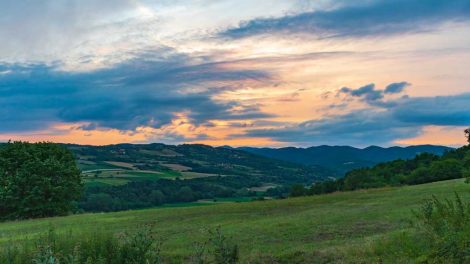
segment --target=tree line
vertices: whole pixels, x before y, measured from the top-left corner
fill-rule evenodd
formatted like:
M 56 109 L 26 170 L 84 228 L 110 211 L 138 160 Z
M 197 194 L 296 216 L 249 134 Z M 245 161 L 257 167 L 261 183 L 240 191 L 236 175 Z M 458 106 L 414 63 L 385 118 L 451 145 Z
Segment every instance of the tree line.
M 79 208 L 84 211 L 99 212 L 104 212 L 146 208 L 172 203 L 193 202 L 202 199 L 213 199 L 231 197 L 238 197 L 257 196 L 256 192 L 248 191 L 247 186 L 256 186 L 260 184 L 259 179 L 236 176 L 226 177 L 217 176 L 213 177 L 190 179 L 177 179 L 173 180 L 167 179 L 161 179 L 154 181 L 138 181 L 130 182 L 124 185 L 117 186 L 107 185 L 89 186 L 85 189 L 84 194 L 78 204 Z
M 353 170 L 347 173 L 344 178 L 336 180 L 325 181 L 313 184 L 310 188 L 306 188 L 302 185 L 294 185 L 291 189 L 290 196 L 296 196 L 313 195 L 329 193 L 340 191 L 348 191 L 362 189 L 375 188 L 389 186 L 412 185 L 461 178 L 470 178 L 470 128 L 465 130 L 465 134 L 469 145 L 445 153 L 441 156 L 425 153 L 419 154 L 415 158 L 407 160 L 396 160 L 379 164 L 370 168 L 362 168 Z

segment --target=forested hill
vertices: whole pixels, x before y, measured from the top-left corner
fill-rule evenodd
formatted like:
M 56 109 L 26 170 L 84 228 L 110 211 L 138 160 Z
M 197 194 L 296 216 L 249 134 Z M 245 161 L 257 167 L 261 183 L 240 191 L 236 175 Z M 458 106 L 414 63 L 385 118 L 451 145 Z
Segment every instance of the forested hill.
M 303 165 L 269 158 L 239 150 L 196 144 L 170 145 L 156 144 L 124 144 L 101 146 L 65 145 L 76 154 L 78 163 L 83 171 L 99 170 L 121 168 L 137 171 L 172 173 L 183 178 L 198 178 L 214 176 L 241 176 L 267 182 L 284 184 L 289 183 L 307 183 L 324 179 L 332 174 L 329 170 L 313 165 Z
M 328 193 L 338 191 L 347 191 L 359 189 L 375 188 L 389 186 L 413 185 L 459 178 L 465 177 L 467 182 L 470 182 L 470 144 L 457 149 L 447 152 L 441 156 L 425 153 L 419 155 L 412 159 L 406 160 L 396 160 L 382 163 L 370 168 L 364 168 L 353 170 L 347 173 L 345 177 L 334 181 L 327 181 L 320 183 L 314 184 L 308 192 L 314 194 Z
M 372 166 L 382 162 L 390 161 L 398 159 L 410 159 L 421 153 L 428 153 L 436 155 L 442 155 L 445 151 L 453 149 L 445 146 L 423 145 L 403 147 L 394 147 L 384 148 L 376 146 L 371 146 L 363 149 L 346 146 L 321 146 L 305 148 L 285 147 L 287 148 L 262 148 L 242 147 L 238 149 L 259 155 L 300 164 L 323 166 L 335 172 L 337 176 L 342 176 L 347 172 L 353 169 Z
M 325 169 L 318 166 L 303 165 L 264 157 L 239 150 L 194 144 L 175 145 L 155 144 L 118 144 L 120 145 L 98 146 L 66 145 L 75 155 L 77 164 L 81 169 L 86 188 L 83 197 L 79 203 L 79 207 L 86 211 L 115 211 L 150 207 L 169 203 L 194 202 L 203 199 L 236 198 L 257 197 L 259 193 L 264 193 L 271 189 L 269 196 L 278 196 L 286 193 L 289 187 L 294 184 L 310 184 L 324 180 L 334 174 Z

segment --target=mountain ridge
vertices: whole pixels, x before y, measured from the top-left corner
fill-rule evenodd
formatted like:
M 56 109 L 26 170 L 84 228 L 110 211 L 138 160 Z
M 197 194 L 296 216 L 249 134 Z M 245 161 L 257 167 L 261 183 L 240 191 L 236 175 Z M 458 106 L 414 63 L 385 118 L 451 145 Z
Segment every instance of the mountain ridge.
M 313 165 L 322 166 L 336 172 L 338 176 L 343 176 L 347 171 L 358 168 L 372 166 L 379 163 L 399 159 L 409 159 L 414 157 L 418 154 L 426 152 L 438 155 L 442 155 L 446 151 L 452 150 L 453 148 L 444 146 L 434 145 L 426 144 L 428 145 L 418 145 L 402 147 L 398 146 L 386 147 L 374 146 L 374 145 L 363 148 L 358 148 L 350 146 L 332 146 L 326 145 L 314 146 L 306 148 L 293 147 L 273 148 L 239 147 L 238 149 L 263 156 L 271 158 L 283 160 L 305 165 Z

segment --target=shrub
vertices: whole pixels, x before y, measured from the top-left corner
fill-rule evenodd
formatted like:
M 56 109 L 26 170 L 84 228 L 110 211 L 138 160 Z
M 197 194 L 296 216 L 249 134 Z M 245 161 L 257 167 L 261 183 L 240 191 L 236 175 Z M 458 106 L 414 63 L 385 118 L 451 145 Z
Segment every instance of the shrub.
M 162 262 L 161 253 L 162 240 L 160 239 L 152 232 L 150 227 L 144 227 L 133 233 L 126 232 L 120 235 L 99 232 L 74 234 L 70 232 L 65 234 L 58 234 L 51 228 L 48 233 L 42 235 L 32 243 L 27 241 L 22 241 L 21 245 L 17 242 L 9 243 L 16 246 L 10 246 L 0 250 L 0 263 L 17 264 L 29 263 L 38 264 L 102 264 L 156 264 Z
M 223 234 L 220 227 L 217 227 L 216 229 L 208 231 L 209 236 L 208 240 L 201 242 L 195 242 L 193 245 L 193 253 L 190 258 L 190 263 L 197 264 L 211 263 L 222 264 L 233 264 L 238 263 L 239 259 L 239 249 L 238 245 L 234 243 L 231 239 Z
M 441 201 L 434 197 L 423 204 L 419 211 L 414 213 L 416 218 L 415 225 L 419 231 L 430 244 L 429 249 L 426 255 L 431 262 L 460 263 L 469 263 L 470 259 L 470 202 L 464 203 L 456 193 L 454 201 L 448 199 Z
M 298 197 L 302 196 L 307 195 L 309 191 L 308 189 L 303 186 L 305 185 L 300 184 L 296 184 L 291 187 L 291 188 L 289 196 L 292 197 Z
M 156 264 L 162 262 L 161 257 L 161 253 L 162 241 L 152 232 L 150 227 L 148 226 L 138 230 L 135 234 L 124 234 L 122 237 L 123 244 L 121 245 L 120 252 L 120 259 L 122 263 L 137 264 L 143 263 L 150 264 Z
M 239 250 L 238 245 L 234 243 L 227 237 L 223 234 L 220 227 L 218 227 L 214 230 L 209 231 L 210 237 L 209 241 L 213 248 L 212 253 L 214 258 L 214 262 L 218 264 L 234 264 L 238 262 L 239 258 Z
M 370 248 L 361 248 L 353 247 L 351 254 L 354 255 L 362 251 L 363 257 L 374 258 L 378 258 L 378 263 L 443 263 L 447 264 L 456 263 L 470 263 L 470 202 L 464 202 L 456 193 L 454 201 L 447 199 L 442 201 L 433 196 L 431 199 L 425 201 L 417 211 L 413 211 L 414 217 L 411 221 L 411 229 L 403 230 L 399 232 L 395 232 L 376 240 L 372 243 Z

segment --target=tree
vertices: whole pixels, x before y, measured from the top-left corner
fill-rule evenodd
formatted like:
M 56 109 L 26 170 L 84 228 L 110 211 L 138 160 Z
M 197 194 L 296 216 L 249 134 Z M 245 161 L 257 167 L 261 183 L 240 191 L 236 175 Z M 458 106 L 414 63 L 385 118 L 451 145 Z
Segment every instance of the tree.
M 108 194 L 104 193 L 99 193 L 97 194 L 91 194 L 88 198 L 89 203 L 88 205 L 88 209 L 92 211 L 103 212 L 108 212 L 112 211 L 116 209 L 116 203 L 112 196 Z
M 469 128 L 464 131 L 467 138 L 467 141 L 470 145 L 470 128 Z
M 158 190 L 152 190 L 149 196 L 149 200 L 152 204 L 153 205 L 160 205 L 164 203 L 165 201 L 165 196 L 162 191 Z
M 179 201 L 184 202 L 190 202 L 195 200 L 194 193 L 193 195 L 193 190 L 188 186 L 183 186 L 179 191 L 177 194 Z
M 291 189 L 289 196 L 292 197 L 297 197 L 304 196 L 308 194 L 308 189 L 305 188 L 304 185 L 300 184 L 296 184 L 292 186 Z
M 38 143 L 16 142 L 12 143 L 8 143 L 0 146 L 0 219 L 19 219 L 45 217 L 68 214 L 73 208 L 74 202 L 80 198 L 83 185 L 81 179 L 81 175 L 80 171 L 77 167 L 75 160 L 71 152 L 65 148 L 59 145 L 51 143 Z
M 436 181 L 454 179 L 462 178 L 462 164 L 458 160 L 452 159 L 445 159 L 447 160 L 442 160 L 434 162 L 430 167 L 430 174 L 432 181 Z
M 430 177 L 430 169 L 426 166 L 422 166 L 413 171 L 410 174 L 406 179 L 406 183 L 409 184 L 421 184 L 425 183 L 432 182 L 432 179 Z

